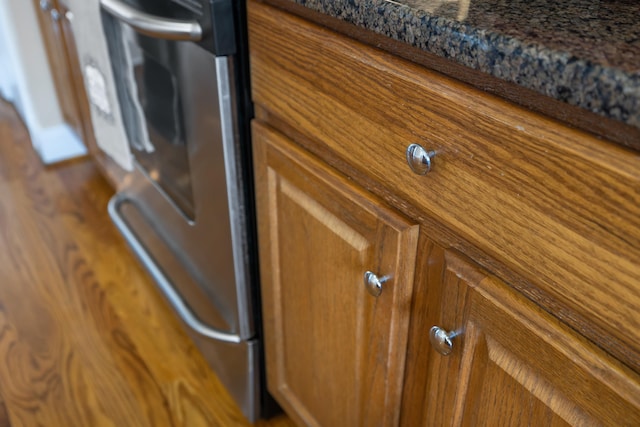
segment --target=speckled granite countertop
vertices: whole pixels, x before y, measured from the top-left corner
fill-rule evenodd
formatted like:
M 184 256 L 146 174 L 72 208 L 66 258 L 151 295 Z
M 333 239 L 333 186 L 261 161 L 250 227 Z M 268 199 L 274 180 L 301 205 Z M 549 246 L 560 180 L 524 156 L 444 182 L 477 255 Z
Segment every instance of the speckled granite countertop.
M 635 0 L 351 0 L 290 0 L 303 6 L 395 39 L 485 73 L 640 129 L 640 2 Z

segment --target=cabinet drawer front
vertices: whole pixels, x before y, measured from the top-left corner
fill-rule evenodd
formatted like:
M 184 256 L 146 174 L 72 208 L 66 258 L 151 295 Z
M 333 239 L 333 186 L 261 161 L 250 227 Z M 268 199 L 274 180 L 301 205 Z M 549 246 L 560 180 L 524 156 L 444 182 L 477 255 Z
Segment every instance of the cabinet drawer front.
M 631 365 L 640 370 L 640 169 L 640 158 L 636 154 L 474 90 L 411 63 L 389 55 L 282 12 L 257 3 L 250 3 L 249 16 L 253 95 L 260 114 L 283 124 L 290 132 L 299 132 L 301 143 L 388 200 L 409 207 L 445 223 L 449 229 L 523 279 L 518 287 Z M 424 176 L 415 175 L 407 165 L 405 150 L 413 142 L 436 152 L 431 172 Z
M 290 415 L 303 425 L 330 426 L 389 426 L 398 424 L 413 276 L 416 253 L 418 228 L 316 160 L 280 135 L 254 122 L 253 127 L 264 327 L 268 383 L 269 389 Z M 382 282 L 382 292 L 377 296 L 370 294 L 363 279 L 366 271 L 377 274 Z

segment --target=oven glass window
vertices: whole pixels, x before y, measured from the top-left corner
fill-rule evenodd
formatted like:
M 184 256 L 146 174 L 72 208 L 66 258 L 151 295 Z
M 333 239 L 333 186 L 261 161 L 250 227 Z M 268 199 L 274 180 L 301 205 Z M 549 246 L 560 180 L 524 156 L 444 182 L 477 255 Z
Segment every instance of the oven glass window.
M 188 218 L 194 219 L 194 204 L 187 139 L 185 133 L 183 111 L 178 80 L 178 76 L 174 75 L 171 70 L 176 70 L 176 43 L 137 35 L 129 40 L 137 42 L 128 46 L 138 104 L 137 108 L 142 111 L 142 118 L 146 128 L 131 143 L 135 159 L 145 172 L 155 183 Z

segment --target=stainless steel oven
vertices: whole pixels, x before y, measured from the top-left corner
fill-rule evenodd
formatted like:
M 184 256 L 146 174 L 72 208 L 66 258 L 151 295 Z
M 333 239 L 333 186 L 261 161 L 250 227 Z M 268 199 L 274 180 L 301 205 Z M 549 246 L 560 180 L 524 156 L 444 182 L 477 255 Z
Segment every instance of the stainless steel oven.
M 257 295 L 254 270 L 253 235 L 247 121 L 250 114 L 246 74 L 242 68 L 240 44 L 243 34 L 239 27 L 238 10 L 232 0 L 101 0 L 103 25 L 108 42 L 123 117 L 135 167 L 128 184 L 110 201 L 109 212 L 114 222 L 188 328 L 197 345 L 248 418 L 253 421 L 260 416 L 266 396 L 262 384 Z

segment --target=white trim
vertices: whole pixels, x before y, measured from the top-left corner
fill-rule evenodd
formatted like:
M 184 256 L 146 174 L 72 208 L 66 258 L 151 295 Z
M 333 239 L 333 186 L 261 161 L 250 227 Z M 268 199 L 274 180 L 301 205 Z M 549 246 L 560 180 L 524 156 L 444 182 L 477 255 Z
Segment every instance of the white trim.
M 44 129 L 30 130 L 32 143 L 44 164 L 50 164 L 84 155 L 88 152 L 85 147 L 74 131 L 65 123 Z

